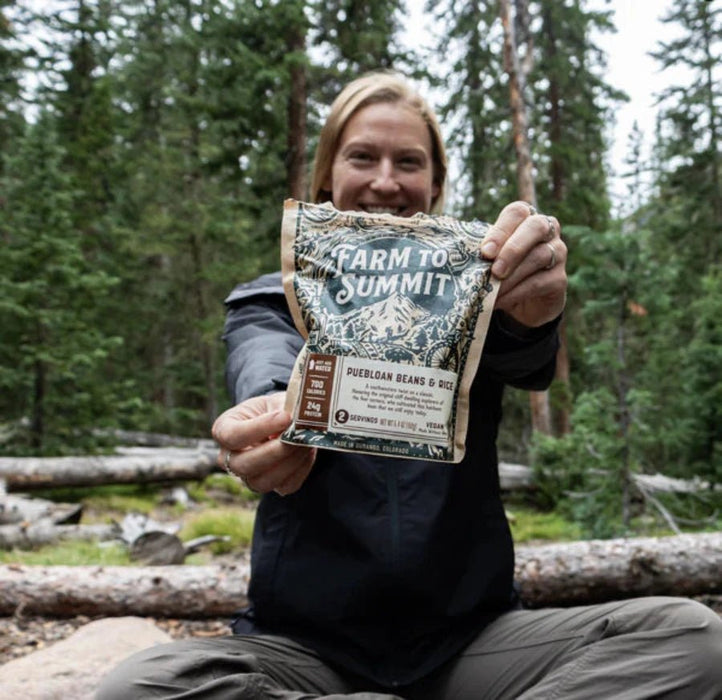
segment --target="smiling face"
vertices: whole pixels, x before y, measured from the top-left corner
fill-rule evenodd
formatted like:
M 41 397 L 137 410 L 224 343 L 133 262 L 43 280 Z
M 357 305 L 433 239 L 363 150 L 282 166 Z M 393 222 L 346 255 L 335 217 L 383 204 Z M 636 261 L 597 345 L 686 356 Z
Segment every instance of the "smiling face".
M 428 213 L 439 192 L 439 187 L 434 180 L 431 137 L 427 125 L 418 113 L 403 103 L 380 102 L 365 106 L 351 116 L 342 131 L 332 165 L 330 179 L 323 187 L 331 192 L 332 203 L 338 209 L 411 216 L 418 212 Z

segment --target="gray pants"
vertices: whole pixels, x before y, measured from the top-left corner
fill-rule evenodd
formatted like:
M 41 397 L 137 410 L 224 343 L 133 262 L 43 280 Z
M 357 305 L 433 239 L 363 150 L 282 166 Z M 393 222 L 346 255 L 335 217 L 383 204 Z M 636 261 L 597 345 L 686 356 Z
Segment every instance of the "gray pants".
M 326 665 L 316 654 L 284 638 L 243 636 L 181 641 L 153 647 L 129 658 L 102 680 L 97 700 L 141 700 L 145 698 L 201 699 L 205 700 L 256 699 L 300 700 L 353 698 L 360 700 L 480 700 L 484 699 L 547 700 L 557 699 L 634 700 L 645 698 L 674 698 L 680 700 L 722 700 L 722 620 L 710 609 L 691 600 L 672 598 L 644 598 L 593 606 L 564 609 L 523 610 L 509 612 L 483 630 L 462 653 L 425 678 L 402 688 L 381 688 Z

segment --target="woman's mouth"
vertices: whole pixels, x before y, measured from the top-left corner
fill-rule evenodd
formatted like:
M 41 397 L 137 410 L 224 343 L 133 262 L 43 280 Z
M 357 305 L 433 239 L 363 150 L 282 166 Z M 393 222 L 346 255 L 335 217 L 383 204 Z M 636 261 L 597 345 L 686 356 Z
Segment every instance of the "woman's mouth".
M 376 214 L 384 214 L 399 215 L 404 211 L 404 207 L 400 206 L 378 205 L 362 204 L 360 208 L 367 213 Z

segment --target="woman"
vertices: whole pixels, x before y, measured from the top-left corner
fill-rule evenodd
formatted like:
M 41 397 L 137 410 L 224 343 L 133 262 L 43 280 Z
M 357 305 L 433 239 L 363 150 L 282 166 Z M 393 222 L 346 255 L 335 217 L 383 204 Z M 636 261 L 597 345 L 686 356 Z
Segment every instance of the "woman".
M 178 642 L 142 652 L 124 663 L 104 681 L 99 698 L 360 698 L 639 698 L 657 696 L 712 700 L 722 685 L 722 623 L 706 607 L 685 600 L 652 599 L 565 610 L 522 610 L 513 591 L 513 548 L 499 493 L 495 444 L 504 384 L 530 389 L 545 389 L 554 373 L 558 323 L 566 296 L 565 251 L 557 221 L 518 201 L 503 209 L 479 252 L 493 261 L 492 271 L 502 282 L 482 359 L 470 393 L 471 417 L 464 460 L 455 466 L 320 450 L 281 443 L 276 436 L 291 423 L 283 408 L 286 384 L 302 340 L 294 328 L 277 273 L 237 287 L 229 297 L 225 338 L 228 348 L 227 381 L 236 405 L 217 419 L 212 432 L 220 447 L 219 463 L 262 496 L 254 533 L 250 605 L 233 624 L 234 637 Z M 351 83 L 336 99 L 322 131 L 314 167 L 312 200 L 332 202 L 336 208 L 403 215 L 441 211 L 447 163 L 438 124 L 424 101 L 398 75 L 372 74 Z

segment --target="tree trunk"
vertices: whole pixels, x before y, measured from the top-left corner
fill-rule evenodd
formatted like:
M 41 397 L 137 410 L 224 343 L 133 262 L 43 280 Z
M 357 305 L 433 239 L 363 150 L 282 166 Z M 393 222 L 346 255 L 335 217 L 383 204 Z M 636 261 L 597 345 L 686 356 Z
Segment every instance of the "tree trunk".
M 135 446 L 158 447 L 182 447 L 212 450 L 217 448 L 212 439 L 171 435 L 163 433 L 152 433 L 140 431 L 133 431 L 118 429 L 94 429 L 93 435 L 105 438 L 110 438 L 118 444 Z
M 31 426 L 32 444 L 37 450 L 43 446 L 45 427 L 44 413 L 45 409 L 46 379 L 46 370 L 45 363 L 38 359 L 34 363 L 34 380 L 33 403 Z M 44 335 L 41 328 L 41 336 Z
M 533 172 L 533 164 L 528 139 L 528 119 L 523 95 L 524 91 L 525 75 L 521 68 L 514 33 L 514 26 L 511 15 L 510 0 L 500 0 L 500 11 L 504 35 L 504 62 L 509 81 L 509 93 L 514 145 L 517 159 L 517 176 L 518 190 L 520 198 L 536 206 L 536 196 Z M 551 435 L 551 416 L 548 391 L 539 392 L 531 391 L 530 396 L 532 430 Z
M 120 455 L 46 458 L 25 457 L 21 458 L 0 458 L 0 480 L 5 480 L 8 491 L 28 490 L 66 486 L 81 486 L 202 480 L 216 470 L 216 449 L 204 451 L 178 448 L 146 449 L 139 448 Z
M 559 391 L 555 393 L 555 398 L 558 397 L 558 405 L 555 401 L 554 424 L 556 435 L 561 436 L 571 433 L 571 402 L 570 371 L 567 328 L 567 320 L 566 316 L 562 318 L 559 328 L 560 345 L 557 353 L 555 375 Z
M 29 524 L 25 523 L 4 525 L 0 525 L 0 550 L 10 550 L 14 549 L 27 550 L 37 547 L 69 540 L 82 541 L 105 541 L 118 538 L 120 531 L 117 525 L 92 524 L 84 525 L 73 524 L 67 525 L 58 525 L 50 519 L 46 518 Z
M 513 139 L 517 161 L 517 178 L 519 197 L 535 206 L 537 202 L 533 172 L 533 165 L 528 138 L 528 120 L 524 96 L 525 75 L 521 70 L 511 14 L 510 0 L 500 0 L 502 26 L 504 31 L 504 63 L 509 82 L 509 94 L 512 124 Z
M 201 480 L 217 470 L 216 463 L 217 447 L 209 446 L 206 450 L 177 448 L 126 448 L 119 455 L 85 457 L 25 458 L 0 458 L 0 481 L 5 481 L 8 490 L 13 491 L 50 488 L 64 486 L 87 486 L 135 483 L 148 483 Z M 712 486 L 705 481 L 675 479 L 659 474 L 633 474 L 631 478 L 640 489 L 653 492 L 698 493 L 713 490 L 722 490 L 722 485 Z M 529 466 L 501 462 L 499 466 L 500 486 L 503 491 L 530 490 L 536 488 L 533 471 Z M 19 521 L 12 516 L 13 504 L 5 504 L 0 495 L 0 524 L 4 513 L 6 523 Z M 33 512 L 46 516 L 43 505 L 24 499 Z M 53 518 L 56 523 L 62 522 L 57 518 Z
M 288 109 L 288 131 L 287 176 L 289 197 L 299 200 L 304 200 L 307 195 L 307 188 L 306 175 L 307 170 L 306 149 L 306 101 L 307 97 L 306 72 L 304 61 L 305 51 L 305 37 L 304 28 L 300 26 L 293 26 L 290 31 L 288 46 L 290 57 L 290 78 L 291 82 Z
M 657 595 L 692 596 L 722 592 L 722 532 L 693 535 L 683 535 L 660 538 L 643 538 L 589 541 L 518 548 L 516 558 L 516 578 L 520 585 L 522 599 L 530 608 L 548 605 L 574 605 L 601 602 L 638 596 Z
M 695 596 L 722 592 L 722 532 L 657 538 L 619 539 L 517 547 L 515 576 L 524 602 L 531 607 L 585 604 L 649 595 Z M 12 615 L 19 612 L 60 618 L 77 615 L 104 616 L 135 615 L 194 618 L 229 616 L 245 603 L 250 568 L 246 563 L 232 565 L 152 567 L 42 566 L 0 565 L 0 615 Z
M 26 522 L 35 522 L 45 519 L 54 524 L 77 522 L 81 516 L 82 508 L 80 504 L 59 503 L 43 499 L 29 499 L 22 496 L 15 496 L 0 492 L 0 525 L 16 524 Z
M 710 24 L 709 4 L 702 6 L 704 33 L 705 69 L 705 85 L 707 106 L 709 113 L 710 151 L 712 158 L 712 170 L 713 198 L 712 205 L 714 220 L 717 225 L 722 224 L 722 187 L 720 183 L 720 166 L 718 125 L 719 117 L 715 102 L 715 82 L 713 72 L 713 67 L 716 62 L 712 52 L 714 41 Z M 710 260 L 716 260 L 718 247 L 715 237 L 710 237 Z
M 152 567 L 42 566 L 0 565 L 0 615 L 11 615 L 16 612 L 62 618 L 76 615 L 107 616 L 139 615 L 144 616 L 197 618 L 229 616 L 245 604 L 249 569 L 248 564 L 213 566 L 156 566 Z
M 558 206 L 565 198 L 565 175 L 563 161 L 558 155 L 563 141 L 561 110 L 562 96 L 558 78 L 551 77 L 548 92 L 550 105 L 549 122 L 549 135 L 551 146 L 550 172 L 552 187 L 551 199 Z M 560 328 L 560 347 L 557 354 L 555 378 L 562 388 L 554 407 L 554 427 L 556 435 L 567 435 L 571 430 L 570 414 L 571 408 L 569 357 L 567 342 L 566 318 L 563 318 Z M 550 11 L 546 8 L 543 18 L 543 30 L 546 35 L 551 63 L 556 62 L 556 40 L 555 29 Z

